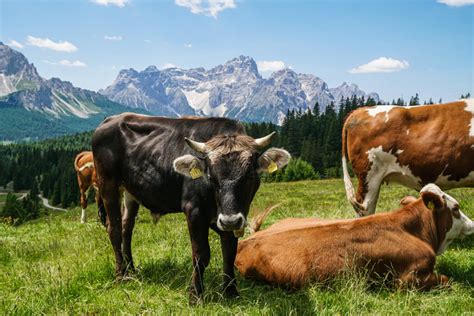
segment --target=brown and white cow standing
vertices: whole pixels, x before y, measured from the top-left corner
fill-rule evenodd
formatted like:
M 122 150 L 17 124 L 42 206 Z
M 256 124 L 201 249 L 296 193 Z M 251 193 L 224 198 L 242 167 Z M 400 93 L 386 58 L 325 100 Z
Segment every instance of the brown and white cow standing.
M 474 223 L 461 212 L 458 202 L 434 184 L 429 184 L 421 190 L 420 198 L 408 197 L 401 201 L 403 206 L 397 211 L 349 220 L 321 220 L 313 218 L 292 218 L 283 220 L 262 231 L 257 232 L 246 239 L 239 242 L 235 265 L 244 277 L 293 288 L 297 288 L 311 282 L 323 282 L 338 276 L 347 269 L 362 270 L 369 269 L 369 276 L 391 277 L 397 286 L 410 286 L 427 290 L 437 285 L 447 283 L 448 277 L 434 273 L 436 255 L 441 255 L 453 240 L 474 233 Z
M 87 220 L 87 215 L 86 210 L 88 205 L 87 198 L 87 192 L 92 185 L 96 191 L 96 202 L 98 199 L 97 178 L 94 166 L 93 155 L 91 151 L 85 151 L 78 154 L 75 159 L 74 164 L 77 175 L 78 184 L 80 192 L 80 200 L 82 209 L 81 218 L 81 223 L 85 223 Z
M 445 104 L 403 107 L 399 106 L 384 106 L 366 107 L 355 110 L 346 119 L 342 134 L 342 163 L 347 197 L 359 216 L 369 215 L 375 212 L 381 184 L 385 182 L 396 182 L 419 191 L 426 183 L 434 183 L 443 189 L 474 186 L 474 98 Z M 358 180 L 358 188 L 355 194 L 348 170 L 349 161 Z

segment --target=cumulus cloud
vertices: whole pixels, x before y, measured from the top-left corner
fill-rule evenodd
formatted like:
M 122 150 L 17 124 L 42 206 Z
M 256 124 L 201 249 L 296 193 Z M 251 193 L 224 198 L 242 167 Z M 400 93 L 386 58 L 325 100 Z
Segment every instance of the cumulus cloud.
M 23 48 L 24 46 L 24 45 L 14 40 L 10 40 L 7 44 L 8 46 L 13 47 L 19 49 Z
M 439 0 L 436 2 L 443 4 L 445 4 L 449 6 L 459 7 L 467 5 L 472 5 L 474 4 L 474 0 Z
M 40 47 L 41 48 L 45 48 L 57 51 L 65 52 L 69 52 L 68 53 L 77 51 L 78 49 L 76 46 L 71 43 L 67 41 L 59 42 L 55 42 L 51 40 L 48 38 L 39 38 L 31 36 L 27 36 L 27 43 L 32 46 Z
M 87 65 L 83 62 L 78 60 L 72 61 L 64 59 L 65 60 L 61 60 L 58 62 L 53 62 L 45 60 L 44 62 L 52 65 L 56 65 L 70 67 L 86 67 Z
M 257 61 L 257 66 L 259 71 L 263 73 L 270 73 L 283 69 L 287 67 L 285 63 L 282 61 L 277 60 L 273 61 L 268 61 L 264 60 L 262 61 Z
M 131 2 L 129 1 L 131 0 L 89 0 L 92 2 L 99 5 L 106 6 L 110 5 L 119 7 L 123 7 Z
M 191 43 L 187 43 L 183 45 L 187 48 L 192 48 L 192 44 Z
M 122 36 L 118 36 L 112 35 L 113 36 L 105 35 L 104 38 L 105 40 L 112 41 L 120 41 L 124 38 Z
M 190 10 L 194 14 L 201 14 L 212 17 L 217 18 L 218 14 L 223 11 L 227 9 L 232 9 L 236 7 L 235 0 L 175 0 L 175 4 L 186 8 Z
M 353 74 L 366 73 L 387 73 L 396 72 L 405 69 L 409 67 L 409 63 L 405 60 L 399 60 L 388 57 L 380 57 L 374 60 L 373 60 L 368 63 L 364 64 L 349 70 L 349 73 Z

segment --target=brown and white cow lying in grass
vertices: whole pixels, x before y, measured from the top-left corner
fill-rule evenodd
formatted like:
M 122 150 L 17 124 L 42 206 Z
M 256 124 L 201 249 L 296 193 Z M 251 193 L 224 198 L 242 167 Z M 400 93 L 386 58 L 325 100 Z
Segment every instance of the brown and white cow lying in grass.
M 87 198 L 87 192 L 92 185 L 96 191 L 96 202 L 98 198 L 97 181 L 96 173 L 94 166 L 93 155 L 91 151 L 85 151 L 78 154 L 75 159 L 74 165 L 77 175 L 78 184 L 80 192 L 80 200 L 82 209 L 81 218 L 81 223 L 85 223 L 87 220 L 87 215 L 86 210 L 88 205 Z
M 235 264 L 244 277 L 263 281 L 292 288 L 297 288 L 311 282 L 324 282 L 340 275 L 348 268 L 364 272 L 367 267 L 369 276 L 392 277 L 395 284 L 427 290 L 439 284 L 444 284 L 449 280 L 446 276 L 438 275 L 433 271 L 437 255 L 441 255 L 453 240 L 474 233 L 474 223 L 460 211 L 458 202 L 434 184 L 428 184 L 421 191 L 419 199 L 408 197 L 401 200 L 402 207 L 396 211 L 361 218 L 345 220 L 323 220 L 311 218 L 293 218 L 280 221 L 266 229 L 255 233 L 238 244 L 238 252 Z M 263 218 L 259 218 L 258 228 Z

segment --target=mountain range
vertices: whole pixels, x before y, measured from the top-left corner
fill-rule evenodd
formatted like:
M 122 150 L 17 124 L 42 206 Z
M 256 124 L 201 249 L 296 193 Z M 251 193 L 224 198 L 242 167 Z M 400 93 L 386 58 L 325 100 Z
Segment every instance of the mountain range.
M 288 110 L 299 109 L 306 110 L 314 107 L 317 101 L 323 111 L 332 101 L 337 106 L 341 98 L 356 96 L 372 97 L 376 102 L 380 101 L 380 96 L 376 93 L 367 94 L 355 84 L 344 83 L 336 88 L 329 88 L 325 81 L 311 74 L 299 74 L 289 68 L 282 69 L 273 73 L 269 78 L 265 78 L 260 75 L 256 62 L 250 57 L 240 56 L 208 70 L 203 68 L 183 69 L 175 67 L 161 70 L 154 66 L 150 66 L 140 72 L 133 69 L 127 69 L 121 70 L 116 79 L 110 86 L 99 92 L 112 100 L 133 108 L 141 108 L 157 115 L 175 116 L 188 115 L 222 116 L 247 121 L 257 122 L 270 121 L 276 123 L 281 123 Z
M 29 63 L 25 56 L 19 52 L 0 42 L 0 141 L 7 141 L 27 139 L 42 139 L 94 129 L 106 116 L 132 110 L 130 108 L 112 101 L 99 93 L 75 87 L 69 82 L 54 78 L 47 80 L 39 75 L 34 65 Z M 146 112 L 141 109 L 137 112 Z
M 150 66 L 140 72 L 133 69 L 125 69 L 120 71 L 115 81 L 105 89 L 96 92 L 75 87 L 69 82 L 57 78 L 45 79 L 39 75 L 34 65 L 21 53 L 0 42 L 0 141 L 14 141 L 24 139 L 41 139 L 93 129 L 107 116 L 127 111 L 177 117 L 188 115 L 229 117 L 245 121 L 258 122 L 269 121 L 281 124 L 288 110 L 313 108 L 317 100 L 322 110 L 333 101 L 336 106 L 342 98 L 354 96 L 372 97 L 377 103 L 380 99 L 377 93 L 367 94 L 356 85 L 344 83 L 340 87 L 330 88 L 322 79 L 310 74 L 299 74 L 288 68 L 277 71 L 267 78 L 262 77 L 255 62 L 251 57 L 240 56 L 208 70 L 203 68 L 183 69 L 175 67 L 160 70 L 155 66 Z

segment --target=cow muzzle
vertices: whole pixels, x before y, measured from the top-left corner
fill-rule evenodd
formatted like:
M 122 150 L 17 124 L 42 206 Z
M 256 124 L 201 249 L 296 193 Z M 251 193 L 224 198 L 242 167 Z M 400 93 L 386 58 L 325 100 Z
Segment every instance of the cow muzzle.
M 220 214 L 218 215 L 217 224 L 218 228 L 223 231 L 232 231 L 241 230 L 245 227 L 246 221 L 245 217 L 242 213 L 238 213 L 236 214 L 230 215 Z

